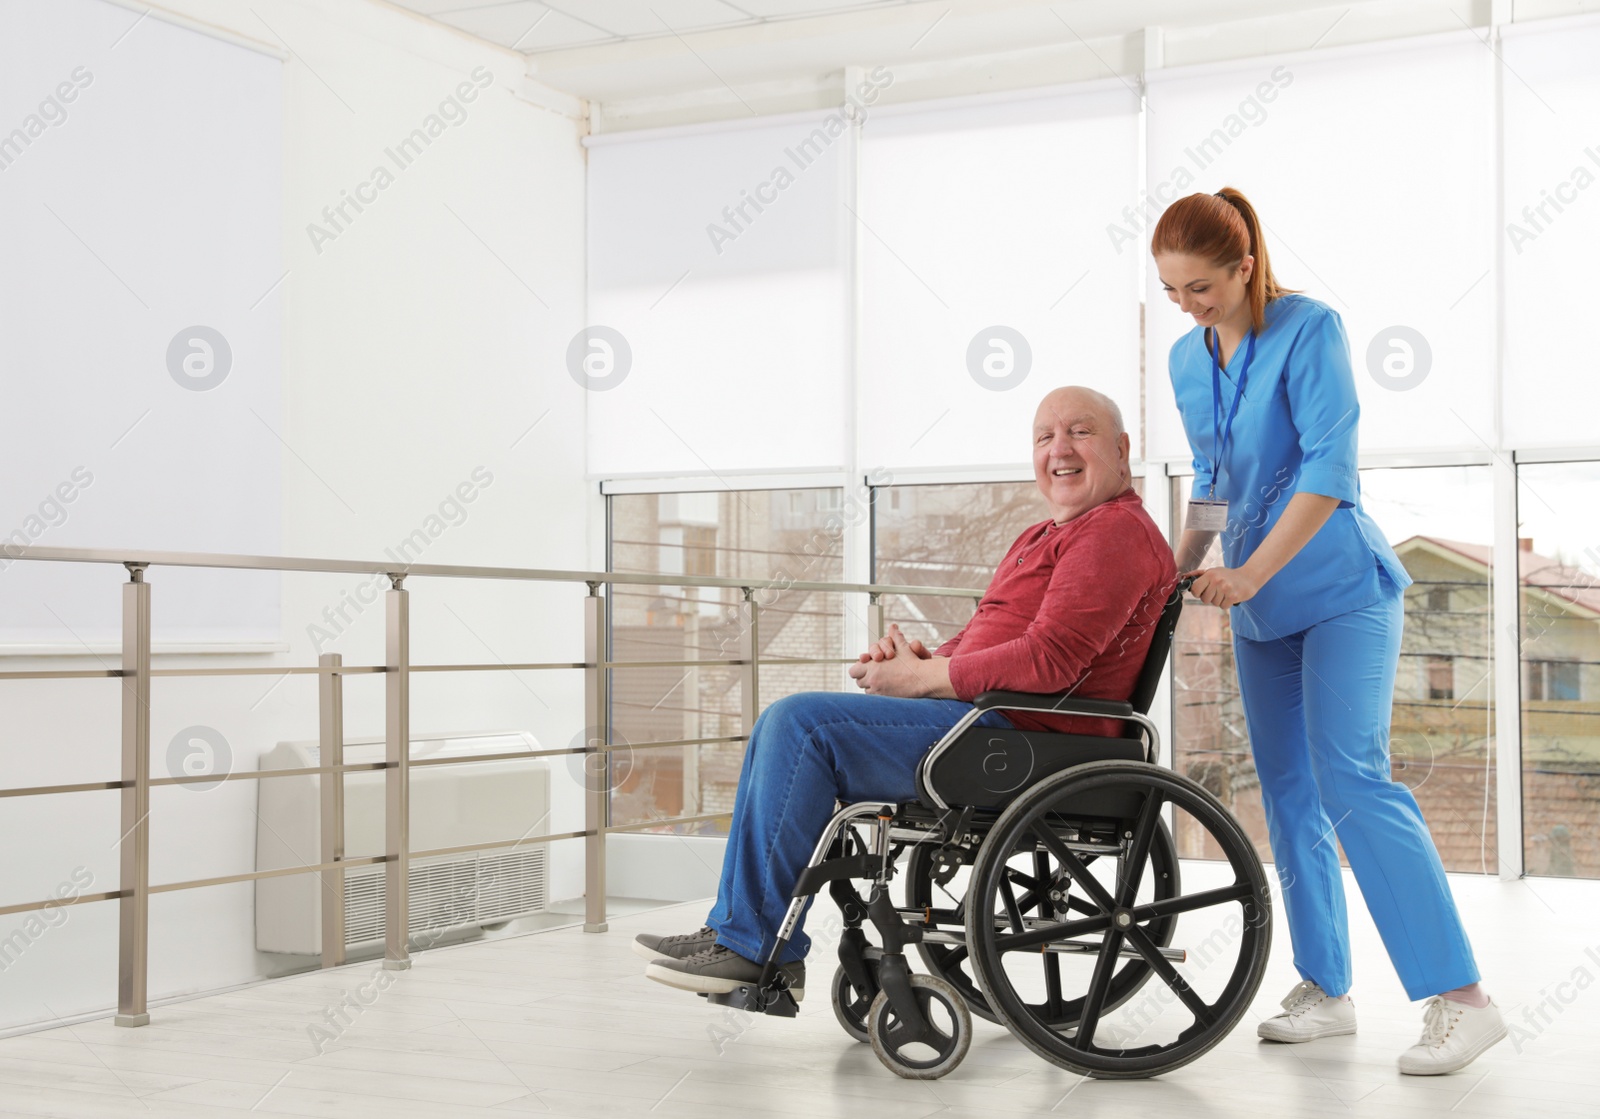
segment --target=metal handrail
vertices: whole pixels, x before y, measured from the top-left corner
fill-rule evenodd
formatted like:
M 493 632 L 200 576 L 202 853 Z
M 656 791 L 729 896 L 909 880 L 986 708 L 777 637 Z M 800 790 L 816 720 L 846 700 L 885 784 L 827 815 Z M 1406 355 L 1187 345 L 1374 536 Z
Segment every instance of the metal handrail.
M 424 858 L 581 838 L 585 841 L 585 932 L 606 930 L 604 842 L 606 835 L 723 819 L 727 811 L 616 825 L 608 823 L 608 786 L 598 781 L 586 783 L 584 829 L 424 851 L 410 850 L 409 777 L 412 767 L 578 754 L 606 759 L 614 752 L 746 741 L 759 711 L 759 665 L 848 665 L 850 658 L 761 657 L 759 648 L 760 590 L 866 593 L 872 637 L 886 633 L 884 595 L 980 598 L 982 591 L 967 588 L 435 564 L 198 553 L 0 545 L 7 561 L 98 563 L 125 567 L 121 660 L 118 669 L 0 671 L 0 681 L 40 679 L 123 679 L 121 780 L 0 789 L 0 799 L 89 791 L 118 791 L 121 795 L 120 881 L 118 890 L 0 906 L 0 915 L 101 901 L 119 902 L 117 1026 L 147 1025 L 149 896 L 155 894 L 306 873 L 318 873 L 326 890 L 322 906 L 322 966 L 340 966 L 345 960 L 343 875 L 350 868 L 381 865 L 385 868 L 385 969 L 410 968 L 408 874 L 412 858 Z M 385 664 L 345 666 L 340 654 L 323 654 L 316 666 L 155 669 L 151 662 L 151 585 L 143 577 L 150 566 L 385 576 L 391 581 L 385 596 Z M 385 853 L 348 858 L 344 852 L 344 781 L 321 780 L 321 849 L 318 863 L 188 881 L 152 884 L 149 880 L 150 789 L 167 785 L 314 775 L 325 777 L 361 771 L 385 773 Z M 319 767 L 159 778 L 150 776 L 150 682 L 155 677 L 251 676 L 315 675 L 319 682 Z M 413 672 L 557 670 L 585 672 L 585 725 L 598 729 L 597 739 L 578 747 L 412 760 L 410 756 L 410 677 Z M 403 584 L 411 576 L 584 584 L 584 657 L 583 661 L 416 665 L 410 661 L 409 593 Z M 743 598 L 738 655 L 725 659 L 618 661 L 606 658 L 610 588 L 620 585 L 739 589 Z M 744 734 L 635 744 L 612 743 L 609 674 L 618 668 L 717 666 L 740 669 Z M 385 761 L 344 763 L 343 676 L 374 673 L 385 678 Z
M 521 581 L 623 585 L 717 587 L 731 589 L 768 589 L 880 594 L 920 594 L 956 597 L 982 596 L 983 590 L 886 584 L 761 579 L 626 572 L 585 571 L 469 565 L 405 564 L 392 561 L 353 561 L 299 557 L 283 557 L 206 553 L 0 545 L 4 559 L 97 563 L 120 565 L 283 571 L 287 572 L 476 578 Z
M 606 742 L 591 746 L 448 756 L 440 758 L 410 759 L 411 768 L 465 764 L 488 761 L 519 760 L 566 755 L 645 750 L 709 744 L 723 744 L 747 741 L 748 735 L 728 735 L 700 738 L 618 744 Z M 148 782 L 151 788 L 188 784 L 212 784 L 229 781 L 263 780 L 299 776 L 380 771 L 392 768 L 391 763 L 384 761 L 265 770 L 153 778 Z M 110 791 L 132 786 L 123 780 L 43 786 L 0 788 L 0 798 L 8 798 L 90 791 Z

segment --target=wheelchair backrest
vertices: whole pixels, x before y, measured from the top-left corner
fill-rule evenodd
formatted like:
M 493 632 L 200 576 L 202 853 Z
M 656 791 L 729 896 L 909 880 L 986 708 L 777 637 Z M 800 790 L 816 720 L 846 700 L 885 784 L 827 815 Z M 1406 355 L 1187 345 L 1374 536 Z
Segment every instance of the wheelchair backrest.
M 1182 611 L 1184 595 L 1191 580 L 1185 579 L 1178 582 L 1164 606 L 1155 628 L 1146 658 L 1129 699 L 1134 711 L 1147 715 L 1161 681 L 1172 646 L 1178 621 Z M 1123 737 L 1136 738 L 1141 737 L 1137 724 L 1126 723 Z

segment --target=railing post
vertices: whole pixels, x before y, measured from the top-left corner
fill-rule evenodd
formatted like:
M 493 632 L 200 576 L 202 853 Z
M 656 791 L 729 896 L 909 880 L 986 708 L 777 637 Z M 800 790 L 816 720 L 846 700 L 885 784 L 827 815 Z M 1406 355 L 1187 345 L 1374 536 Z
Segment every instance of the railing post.
M 384 969 L 405 970 L 411 967 L 409 952 L 409 756 L 410 748 L 409 705 L 409 592 L 403 588 L 404 574 L 390 574 L 391 588 L 386 594 L 386 762 L 386 921 Z
M 760 607 L 754 596 L 753 588 L 746 587 L 741 589 L 746 607 L 745 623 L 742 627 L 740 649 L 743 732 L 747 737 L 751 734 L 760 711 L 759 656 L 759 625 Z M 747 740 L 746 749 L 750 746 Z
M 869 603 L 868 620 L 870 631 L 869 640 L 874 643 L 880 640 L 885 636 L 887 631 L 886 616 L 886 609 L 881 592 L 869 592 Z
M 122 651 L 122 764 L 120 865 L 118 1003 L 115 1026 L 136 1027 L 149 1024 L 147 1008 L 149 885 L 150 727 L 150 585 L 144 581 L 145 564 L 128 563 L 130 581 L 123 587 Z
M 583 758 L 585 811 L 585 932 L 598 933 L 607 931 L 606 878 L 606 848 L 609 790 L 612 759 L 609 750 L 611 732 L 608 687 L 610 670 L 606 669 L 607 601 L 599 592 L 600 583 L 591 581 L 584 603 L 585 663 L 585 754 Z
M 329 653 L 319 656 L 319 717 L 320 760 L 323 767 L 342 767 L 344 738 L 342 673 L 336 670 L 342 665 L 342 654 Z M 322 967 L 326 968 L 342 966 L 346 955 L 345 871 L 338 868 L 322 871 L 321 924 Z M 340 862 L 345 856 L 345 792 L 343 771 L 320 774 L 320 863 Z

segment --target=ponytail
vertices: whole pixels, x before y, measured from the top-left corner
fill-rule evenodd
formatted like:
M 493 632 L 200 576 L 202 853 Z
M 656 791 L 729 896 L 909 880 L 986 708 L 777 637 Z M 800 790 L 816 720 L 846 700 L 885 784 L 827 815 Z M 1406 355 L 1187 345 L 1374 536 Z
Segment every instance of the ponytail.
M 1295 290 L 1282 287 L 1273 275 L 1258 216 L 1248 199 L 1237 189 L 1225 186 L 1214 195 L 1199 193 L 1181 198 L 1166 209 L 1153 232 L 1151 250 L 1154 255 L 1178 253 L 1206 259 L 1214 266 L 1236 269 L 1246 255 L 1254 257 L 1254 267 L 1245 287 L 1253 325 L 1258 333 L 1264 329 L 1264 311 L 1268 303 Z

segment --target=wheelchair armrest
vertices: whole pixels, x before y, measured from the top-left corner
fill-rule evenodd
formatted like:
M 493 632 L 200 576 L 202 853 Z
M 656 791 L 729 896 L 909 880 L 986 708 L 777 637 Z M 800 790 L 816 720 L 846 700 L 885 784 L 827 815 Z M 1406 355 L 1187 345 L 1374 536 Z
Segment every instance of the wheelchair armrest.
M 1070 692 L 1052 695 L 993 690 L 979 694 L 972 703 L 978 710 L 1024 710 L 1057 714 L 1122 718 L 1130 718 L 1135 714 L 1130 702 L 1073 696 Z

